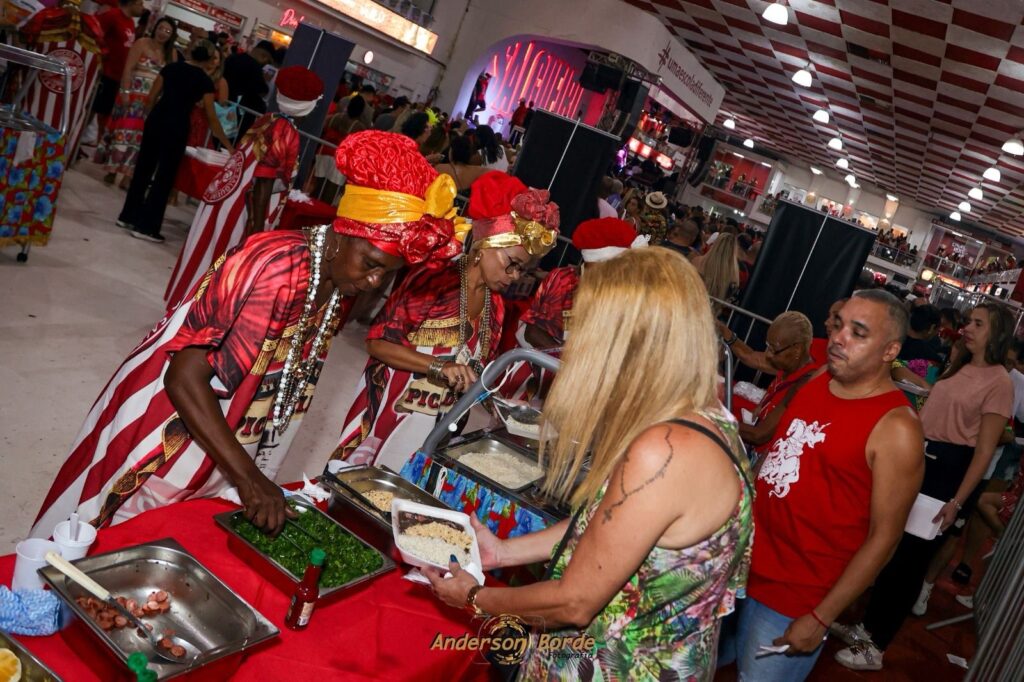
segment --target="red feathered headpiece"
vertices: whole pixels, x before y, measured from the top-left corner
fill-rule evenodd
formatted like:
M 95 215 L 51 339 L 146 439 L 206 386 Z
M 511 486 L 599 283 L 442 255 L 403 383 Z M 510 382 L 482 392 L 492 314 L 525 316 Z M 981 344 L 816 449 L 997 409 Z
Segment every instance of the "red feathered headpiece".
M 454 237 L 453 221 L 456 212 L 453 204 L 457 189 L 451 177 L 437 172 L 420 153 L 417 144 L 411 139 L 403 135 L 371 130 L 348 135 L 339 146 L 336 153 L 336 165 L 347 180 L 333 227 L 339 233 L 366 239 L 384 252 L 404 258 L 410 266 L 429 260 L 448 259 L 458 254 L 462 247 Z

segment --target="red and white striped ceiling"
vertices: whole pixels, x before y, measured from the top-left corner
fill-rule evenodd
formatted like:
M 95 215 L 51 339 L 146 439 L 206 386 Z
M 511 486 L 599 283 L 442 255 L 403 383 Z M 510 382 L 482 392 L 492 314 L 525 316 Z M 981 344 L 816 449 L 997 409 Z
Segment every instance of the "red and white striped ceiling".
M 765 21 L 760 14 L 769 3 L 762 0 L 625 0 L 660 17 L 728 90 L 716 124 L 732 115 L 737 124 L 735 132 L 792 160 L 836 172 L 834 163 L 843 156 L 857 178 L 927 209 L 950 212 L 967 199 L 973 209 L 962 217 L 1016 237 L 1024 236 L 1024 159 L 1001 152 L 1002 143 L 1024 130 L 1024 3 L 1019 0 L 786 0 L 790 23 L 784 27 Z M 794 72 L 808 67 L 814 79 L 807 89 L 790 81 Z M 981 173 L 994 164 L 1002 172 L 999 183 L 983 179 Z M 811 118 L 819 107 L 828 110 L 831 122 L 822 125 Z M 826 147 L 828 140 L 839 133 L 845 146 L 840 153 Z M 967 192 L 977 186 L 983 190 L 983 200 L 968 199 Z

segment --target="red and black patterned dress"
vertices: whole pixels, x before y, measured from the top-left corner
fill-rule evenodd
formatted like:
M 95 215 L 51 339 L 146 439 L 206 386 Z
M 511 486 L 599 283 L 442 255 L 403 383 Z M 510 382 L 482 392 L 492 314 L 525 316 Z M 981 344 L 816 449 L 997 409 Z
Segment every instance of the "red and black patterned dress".
M 532 348 L 525 336 L 526 326 L 533 325 L 553 338 L 559 348 L 564 344 L 572 308 L 574 293 L 579 284 L 580 274 L 575 265 L 553 269 L 543 280 L 535 293 L 529 309 L 520 317 L 517 339 L 521 348 Z M 553 376 L 544 369 L 523 363 L 517 363 L 501 391 L 502 396 L 509 399 L 530 400 L 536 396 L 545 394 Z
M 363 373 L 355 399 L 346 417 L 341 439 L 333 457 L 356 462 L 351 455 L 356 448 L 365 444 L 364 451 L 371 450 L 357 462 L 384 465 L 396 472 L 420 448 L 436 422 L 438 414 L 446 411 L 459 397 L 452 390 L 429 383 L 424 375 L 392 368 L 371 357 Z M 458 355 L 460 280 L 458 263 L 452 262 L 441 268 L 422 267 L 410 274 L 392 294 L 370 328 L 367 340 L 382 340 L 412 348 L 424 354 L 453 359 Z M 490 330 L 479 330 L 482 316 L 473 321 L 466 343 L 468 353 L 485 365 L 496 355 L 504 316 L 504 301 L 498 293 L 488 292 L 491 303 Z M 490 334 L 486 357 L 482 355 L 481 332 Z
M 214 373 L 211 384 L 226 419 L 239 442 L 272 481 L 310 404 L 330 338 L 287 431 L 281 435 L 271 424 L 272 408 L 284 364 L 307 294 L 311 259 L 305 232 L 257 233 L 216 265 L 185 300 L 166 316 L 127 358 L 96 401 L 43 504 L 31 535 L 47 538 L 55 525 L 75 510 L 96 526 L 122 522 L 148 509 L 198 497 L 236 496 L 233 486 L 191 436 L 164 389 L 164 377 L 175 352 L 190 347 L 205 348 Z M 308 354 L 324 309 L 307 331 L 304 356 Z

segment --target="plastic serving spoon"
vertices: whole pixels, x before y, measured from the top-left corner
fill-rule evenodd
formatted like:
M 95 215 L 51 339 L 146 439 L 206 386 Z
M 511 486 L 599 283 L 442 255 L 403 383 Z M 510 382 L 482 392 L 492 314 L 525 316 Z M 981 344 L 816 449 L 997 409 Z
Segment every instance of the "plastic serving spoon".
M 180 657 L 174 656 L 170 651 L 159 645 L 159 640 L 153 632 L 137 617 L 118 602 L 109 591 L 104 588 L 82 571 L 55 552 L 51 551 L 46 553 L 45 561 L 97 598 L 116 610 L 138 629 L 140 633 L 145 633 L 152 648 L 158 657 L 172 663 L 181 664 L 195 659 L 198 655 L 198 649 L 190 643 L 177 637 L 168 637 L 174 644 L 180 646 L 188 652 L 196 652 L 190 659 L 187 654 Z

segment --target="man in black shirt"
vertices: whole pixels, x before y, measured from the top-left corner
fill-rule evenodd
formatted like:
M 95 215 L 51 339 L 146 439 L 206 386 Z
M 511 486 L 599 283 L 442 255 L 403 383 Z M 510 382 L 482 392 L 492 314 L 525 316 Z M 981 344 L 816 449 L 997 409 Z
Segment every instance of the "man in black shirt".
M 259 42 L 248 54 L 238 54 L 230 56 L 224 61 L 224 76 L 229 88 L 229 100 L 261 113 L 266 111 L 265 97 L 269 91 L 269 86 L 263 72 L 264 67 L 272 62 L 275 48 L 272 42 L 264 40 Z M 240 120 L 238 139 L 242 136 L 252 124 L 256 117 L 247 113 Z
M 938 342 L 937 335 L 940 319 L 940 312 L 935 306 L 929 305 L 913 307 L 910 314 L 910 328 L 897 359 L 909 362 L 913 360 L 925 360 L 941 364 L 944 360 L 941 350 L 941 346 Z
M 696 222 L 691 219 L 676 220 L 660 246 L 675 250 L 691 260 L 700 253 L 700 230 Z

